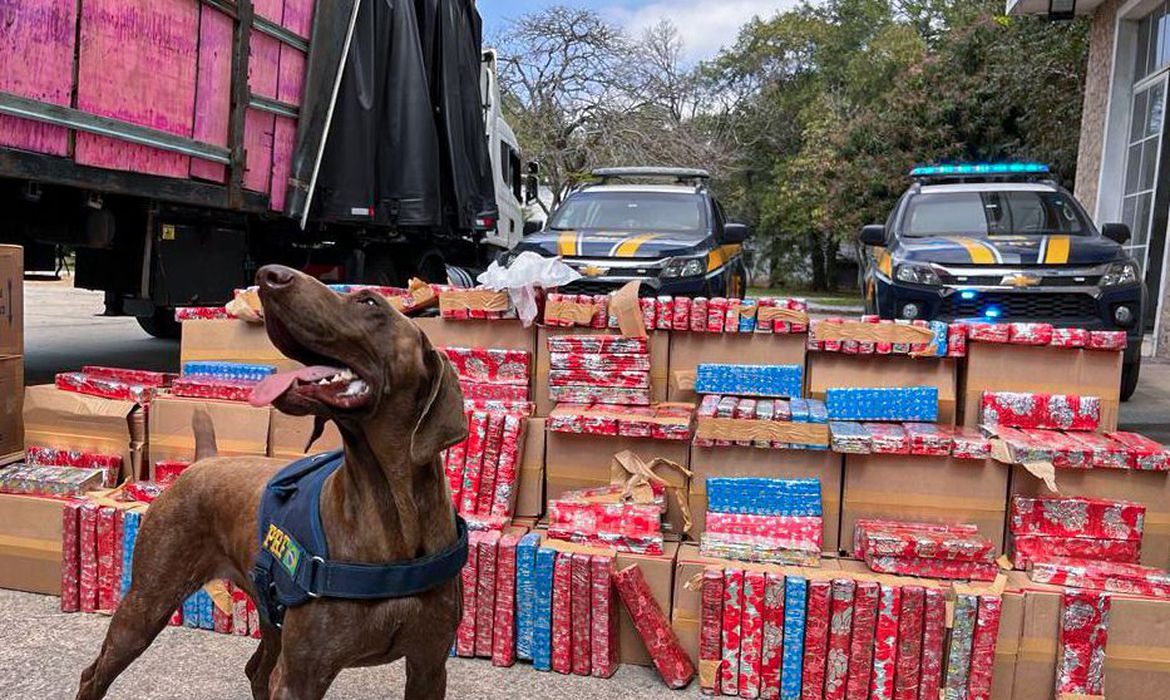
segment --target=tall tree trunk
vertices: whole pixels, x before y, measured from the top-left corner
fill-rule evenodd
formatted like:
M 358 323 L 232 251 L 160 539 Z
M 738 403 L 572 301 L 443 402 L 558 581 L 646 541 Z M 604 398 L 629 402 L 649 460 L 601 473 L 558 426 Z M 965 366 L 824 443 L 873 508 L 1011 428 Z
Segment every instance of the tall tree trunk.
M 822 291 L 826 289 L 825 269 L 825 252 L 822 238 L 820 233 L 813 231 L 807 231 L 806 236 L 812 272 L 812 289 L 818 291 Z
M 826 290 L 835 292 L 838 288 L 838 254 L 840 245 L 839 241 L 826 234 L 828 240 L 826 245 L 825 262 L 825 272 L 827 283 Z

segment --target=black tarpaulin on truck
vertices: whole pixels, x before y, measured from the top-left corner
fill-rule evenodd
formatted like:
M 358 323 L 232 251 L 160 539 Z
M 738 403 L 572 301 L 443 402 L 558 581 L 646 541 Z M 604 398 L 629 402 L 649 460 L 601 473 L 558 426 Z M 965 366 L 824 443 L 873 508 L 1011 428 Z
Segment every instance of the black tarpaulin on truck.
M 481 20 L 472 0 L 357 0 L 360 4 L 312 197 L 311 217 L 318 220 L 358 222 L 389 226 L 469 230 L 478 214 L 496 207 L 480 92 Z M 319 3 L 300 131 L 292 178 L 301 186 L 292 188 L 287 215 L 300 217 L 333 90 L 353 4 L 345 1 Z

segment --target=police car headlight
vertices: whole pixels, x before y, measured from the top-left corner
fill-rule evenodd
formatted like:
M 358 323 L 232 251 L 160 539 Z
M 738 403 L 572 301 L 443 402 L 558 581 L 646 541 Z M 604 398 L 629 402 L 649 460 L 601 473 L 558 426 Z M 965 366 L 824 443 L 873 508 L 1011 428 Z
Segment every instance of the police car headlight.
M 897 266 L 895 273 L 895 277 L 899 281 L 922 285 L 941 286 L 941 280 L 935 271 L 928 265 L 909 263 L 904 263 Z
M 1131 261 L 1125 261 L 1110 265 L 1106 272 L 1102 277 L 1099 283 L 1101 287 L 1111 287 L 1135 284 L 1139 282 L 1139 275 L 1138 268 L 1135 262 Z
M 663 267 L 660 277 L 670 279 L 699 276 L 703 274 L 706 270 L 706 258 L 705 257 L 679 258 L 673 258 Z

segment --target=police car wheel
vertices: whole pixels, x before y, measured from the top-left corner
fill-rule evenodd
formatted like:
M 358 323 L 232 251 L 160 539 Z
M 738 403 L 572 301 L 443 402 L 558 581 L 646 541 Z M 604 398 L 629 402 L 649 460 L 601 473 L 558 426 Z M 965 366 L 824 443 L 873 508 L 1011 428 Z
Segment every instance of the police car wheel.
M 1120 393 L 1120 400 L 1124 402 L 1129 400 L 1135 392 L 1137 387 L 1140 375 L 1141 361 L 1140 357 L 1132 361 L 1124 364 L 1122 370 Z

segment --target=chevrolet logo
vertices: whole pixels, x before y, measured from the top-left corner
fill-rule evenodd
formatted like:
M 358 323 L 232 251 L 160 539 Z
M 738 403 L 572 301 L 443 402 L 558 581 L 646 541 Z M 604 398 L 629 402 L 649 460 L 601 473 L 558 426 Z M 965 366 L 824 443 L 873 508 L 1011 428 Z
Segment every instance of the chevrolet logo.
M 1042 276 L 1023 273 L 1017 273 L 1011 275 L 1005 276 L 1002 281 L 1002 285 L 1017 288 L 1025 288 L 1037 286 L 1042 284 L 1043 280 Z
M 579 271 L 583 276 L 592 278 L 604 276 L 610 271 L 606 268 L 590 265 L 579 268 Z

